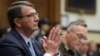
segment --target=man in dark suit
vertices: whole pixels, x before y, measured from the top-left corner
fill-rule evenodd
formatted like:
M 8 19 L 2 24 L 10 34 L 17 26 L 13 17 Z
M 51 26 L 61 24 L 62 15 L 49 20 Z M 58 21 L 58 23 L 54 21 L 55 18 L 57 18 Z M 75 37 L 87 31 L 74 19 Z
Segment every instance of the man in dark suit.
M 9 23 L 10 21 L 11 31 L 3 36 L 0 41 L 0 56 L 53 56 L 58 53 L 57 52 L 59 46 L 61 42 L 60 35 L 60 31 L 59 27 L 53 27 L 53 29 L 51 29 L 50 33 L 48 37 L 48 38 L 45 36 L 43 36 L 42 43 L 43 47 L 45 50 L 45 51 L 44 53 L 42 49 L 41 48 L 41 47 L 36 40 L 33 40 L 32 42 L 30 35 L 31 37 L 31 35 L 34 31 L 38 29 L 38 23 L 39 19 L 38 14 L 33 6 L 30 2 L 26 1 L 18 1 L 13 3 L 11 3 L 13 4 L 9 7 L 7 15 L 8 17 Z
M 87 40 L 87 35 L 86 37 L 87 31 L 87 25 L 83 22 L 85 21 L 77 20 L 79 21 L 74 21 L 70 23 L 68 27 L 66 32 L 66 36 L 63 38 L 63 42 L 60 47 L 60 51 L 62 56 L 81 56 L 81 54 L 79 49 L 81 44 L 82 44 L 82 41 Z

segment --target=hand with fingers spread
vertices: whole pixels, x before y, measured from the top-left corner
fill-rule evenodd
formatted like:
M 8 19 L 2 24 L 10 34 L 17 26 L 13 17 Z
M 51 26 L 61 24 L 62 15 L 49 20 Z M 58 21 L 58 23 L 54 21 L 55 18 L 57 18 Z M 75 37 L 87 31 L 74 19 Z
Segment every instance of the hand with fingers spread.
M 48 37 L 44 36 L 43 35 L 42 43 L 44 50 L 45 48 L 46 53 L 49 53 L 53 55 L 51 56 L 53 56 L 57 53 L 59 46 L 60 45 L 62 41 L 61 42 L 60 29 L 59 27 L 53 27 L 53 30 L 52 28 Z

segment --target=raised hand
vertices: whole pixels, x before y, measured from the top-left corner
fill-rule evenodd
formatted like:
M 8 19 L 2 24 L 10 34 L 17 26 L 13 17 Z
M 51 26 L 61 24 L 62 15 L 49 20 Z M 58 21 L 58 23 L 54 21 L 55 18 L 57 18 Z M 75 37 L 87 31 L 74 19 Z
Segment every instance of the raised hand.
M 62 41 L 61 40 L 61 34 L 60 36 L 61 31 L 59 27 L 57 26 L 58 27 L 53 27 L 53 30 L 52 28 L 48 37 L 44 36 L 43 35 L 42 44 L 46 52 L 52 54 L 52 56 L 54 56 L 54 53 L 55 55 L 58 51 L 59 45 L 60 45 Z

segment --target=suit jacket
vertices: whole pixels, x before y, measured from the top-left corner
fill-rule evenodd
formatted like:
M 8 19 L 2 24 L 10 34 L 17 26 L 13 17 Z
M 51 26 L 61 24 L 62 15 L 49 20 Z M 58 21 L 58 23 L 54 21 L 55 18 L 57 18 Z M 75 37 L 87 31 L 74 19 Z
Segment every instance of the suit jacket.
M 99 51 L 97 51 L 92 53 L 88 52 L 87 55 L 88 56 L 100 56 Z
M 77 52 L 74 52 L 70 49 L 66 49 L 63 43 L 62 43 L 59 48 L 59 49 L 61 56 L 81 56 L 81 54 L 80 53 L 76 51 Z
M 32 56 L 30 51 L 29 50 L 29 49 L 23 38 L 21 36 L 15 29 L 12 29 L 11 32 L 8 33 L 3 36 L 0 40 L 0 56 Z M 38 44 L 36 40 L 34 40 L 33 47 L 35 50 L 36 56 L 43 56 L 44 53 L 43 52 L 40 45 Z

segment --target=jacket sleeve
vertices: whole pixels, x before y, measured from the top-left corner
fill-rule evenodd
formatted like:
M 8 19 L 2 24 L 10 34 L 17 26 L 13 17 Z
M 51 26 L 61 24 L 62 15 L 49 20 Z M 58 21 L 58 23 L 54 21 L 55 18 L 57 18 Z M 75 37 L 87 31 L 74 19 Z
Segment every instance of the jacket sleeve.
M 0 45 L 0 56 L 23 56 L 22 51 L 18 48 L 10 46 L 2 47 Z

